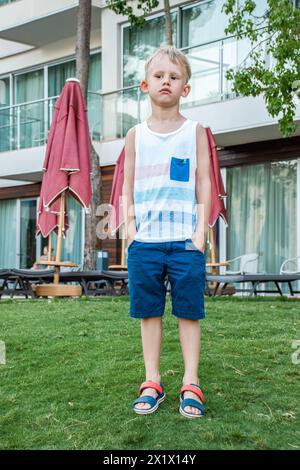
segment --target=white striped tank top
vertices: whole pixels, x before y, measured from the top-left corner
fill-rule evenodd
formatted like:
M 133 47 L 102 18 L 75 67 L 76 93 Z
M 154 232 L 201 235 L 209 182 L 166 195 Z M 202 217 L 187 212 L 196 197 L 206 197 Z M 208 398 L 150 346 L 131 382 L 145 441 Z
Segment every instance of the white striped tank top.
M 151 130 L 145 121 L 135 126 L 135 167 L 134 190 L 134 203 L 137 233 L 133 239 L 144 242 L 163 242 L 190 239 L 196 227 L 197 219 L 195 177 L 197 163 L 196 148 L 196 131 L 197 121 L 186 119 L 182 125 L 175 131 L 167 133 L 159 133 Z

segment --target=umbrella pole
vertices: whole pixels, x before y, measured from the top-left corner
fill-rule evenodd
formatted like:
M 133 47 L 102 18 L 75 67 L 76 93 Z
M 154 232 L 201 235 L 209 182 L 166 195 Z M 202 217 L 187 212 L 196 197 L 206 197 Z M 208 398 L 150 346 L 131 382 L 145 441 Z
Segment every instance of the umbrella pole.
M 60 262 L 61 260 L 62 244 L 62 236 L 64 225 L 65 202 L 66 193 L 65 191 L 64 191 L 61 196 L 61 201 L 59 218 L 58 237 L 57 243 L 56 258 L 56 262 Z M 58 284 L 59 283 L 60 265 L 56 266 L 55 265 L 54 284 Z
M 64 228 L 65 218 L 66 192 L 65 190 L 61 195 L 60 210 L 59 214 L 58 231 L 57 244 L 55 261 L 50 260 L 46 262 L 50 266 L 55 268 L 53 284 L 43 284 L 37 285 L 35 291 L 37 296 L 45 297 L 52 296 L 57 297 L 57 296 L 61 297 L 82 296 L 82 287 L 79 285 L 68 285 L 59 283 L 60 274 L 60 270 L 61 266 L 74 267 L 78 264 L 67 261 L 61 261 L 62 245 L 62 241 Z M 52 248 L 51 247 L 50 237 L 48 240 L 48 247 Z M 51 251 L 50 254 L 51 257 Z
M 215 245 L 214 234 L 213 227 L 209 227 L 209 235 L 211 246 L 211 262 L 214 263 L 216 262 L 216 254 Z
M 50 231 L 50 234 L 48 236 L 48 261 L 51 261 L 52 244 L 52 234 Z M 48 270 L 50 267 L 51 266 L 48 266 Z
M 125 229 L 125 224 L 122 224 L 121 228 L 122 236 L 122 240 L 121 257 L 121 264 L 122 266 L 125 265 L 125 240 L 124 236 L 125 232 L 124 227 Z

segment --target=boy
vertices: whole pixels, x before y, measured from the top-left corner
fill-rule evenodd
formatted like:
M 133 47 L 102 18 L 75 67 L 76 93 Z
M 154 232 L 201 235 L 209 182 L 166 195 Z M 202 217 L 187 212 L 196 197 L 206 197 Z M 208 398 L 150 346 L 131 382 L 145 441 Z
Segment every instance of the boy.
M 148 119 L 128 130 L 125 141 L 125 151 L 123 203 L 128 250 L 128 267 L 130 302 L 130 317 L 141 318 L 141 331 L 146 378 L 139 391 L 139 398 L 133 402 L 133 410 L 140 415 L 154 412 L 165 397 L 159 371 L 162 330 L 162 317 L 164 312 L 166 289 L 166 275 L 171 284 L 172 314 L 178 318 L 179 334 L 185 369 L 180 396 L 180 413 L 189 418 L 200 418 L 205 412 L 204 397 L 199 385 L 198 372 L 200 349 L 200 319 L 204 319 L 205 256 L 204 252 L 211 202 L 211 191 L 209 173 L 209 152 L 205 129 L 200 124 L 181 115 L 179 111 L 180 97 L 187 97 L 192 87 L 188 83 L 191 76 L 190 66 L 185 55 L 172 46 L 166 46 L 157 50 L 145 63 L 145 79 L 140 82 L 140 89 L 150 95 L 152 114 Z

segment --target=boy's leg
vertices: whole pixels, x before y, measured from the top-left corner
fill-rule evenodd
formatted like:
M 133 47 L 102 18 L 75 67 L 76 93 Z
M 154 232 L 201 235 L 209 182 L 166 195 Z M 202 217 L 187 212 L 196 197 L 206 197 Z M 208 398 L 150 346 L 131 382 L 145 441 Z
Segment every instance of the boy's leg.
M 195 384 L 199 385 L 198 372 L 200 353 L 200 343 L 201 337 L 200 320 L 193 320 L 182 318 L 178 318 L 179 330 L 179 334 L 185 369 L 183 380 L 183 385 L 190 384 Z M 198 396 L 192 392 L 188 391 L 184 393 L 184 398 L 191 398 L 201 402 Z M 188 413 L 198 414 L 201 412 L 196 408 L 187 406 L 185 409 Z
M 146 381 L 152 381 L 160 383 L 160 358 L 162 334 L 162 317 L 151 317 L 142 319 L 141 320 L 141 332 L 145 367 L 146 377 Z M 155 389 L 147 388 L 142 392 L 141 396 L 147 395 L 156 398 L 158 394 Z M 143 409 L 151 408 L 148 403 L 140 403 L 135 405 L 136 408 Z

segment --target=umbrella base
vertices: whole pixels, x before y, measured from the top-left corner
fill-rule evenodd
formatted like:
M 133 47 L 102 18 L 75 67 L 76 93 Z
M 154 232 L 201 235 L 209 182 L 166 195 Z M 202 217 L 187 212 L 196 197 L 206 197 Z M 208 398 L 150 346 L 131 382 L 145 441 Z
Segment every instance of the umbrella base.
M 36 285 L 35 292 L 36 296 L 41 297 L 46 297 L 50 296 L 57 297 L 62 297 L 81 296 L 82 294 L 82 287 L 77 285 L 55 284 L 46 284 L 42 285 Z

